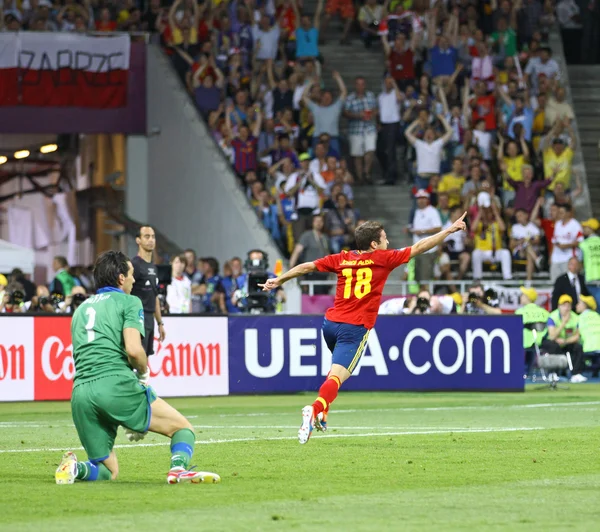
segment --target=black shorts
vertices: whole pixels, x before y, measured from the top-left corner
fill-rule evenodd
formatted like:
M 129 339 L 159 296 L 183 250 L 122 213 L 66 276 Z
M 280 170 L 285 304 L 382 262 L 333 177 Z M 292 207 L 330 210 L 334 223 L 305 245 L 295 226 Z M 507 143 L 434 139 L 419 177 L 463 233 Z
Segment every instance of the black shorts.
M 154 328 L 145 328 L 145 335 L 142 341 L 142 344 L 147 355 L 148 356 L 154 354 Z

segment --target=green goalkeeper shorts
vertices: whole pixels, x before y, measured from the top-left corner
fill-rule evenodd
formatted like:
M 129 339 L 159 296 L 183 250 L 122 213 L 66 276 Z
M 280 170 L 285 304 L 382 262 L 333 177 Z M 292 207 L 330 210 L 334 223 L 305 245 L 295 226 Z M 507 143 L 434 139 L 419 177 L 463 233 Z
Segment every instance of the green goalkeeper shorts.
M 90 461 L 102 461 L 108 457 L 113 448 L 117 430 L 120 425 L 137 432 L 144 433 L 148 431 L 151 417 L 151 403 L 155 401 L 157 396 L 153 389 L 140 383 L 134 376 L 122 375 L 114 375 L 99 378 L 89 381 L 76 384 L 73 389 L 71 403 L 73 420 L 81 442 L 87 454 Z

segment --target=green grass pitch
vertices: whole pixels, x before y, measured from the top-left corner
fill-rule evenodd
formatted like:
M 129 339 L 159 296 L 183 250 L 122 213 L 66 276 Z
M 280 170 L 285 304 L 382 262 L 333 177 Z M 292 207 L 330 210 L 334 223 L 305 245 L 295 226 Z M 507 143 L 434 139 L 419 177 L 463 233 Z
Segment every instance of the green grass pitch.
M 72 486 L 55 486 L 53 474 L 63 450 L 80 448 L 67 403 L 0 404 L 0 531 L 184 531 L 226 531 L 315 530 L 372 531 L 599 530 L 598 503 L 600 492 L 600 387 L 589 383 L 558 392 L 529 390 L 523 394 L 438 393 L 424 394 L 384 393 L 341 393 L 329 418 L 331 429 L 326 435 L 315 434 L 307 445 L 300 446 L 296 439 L 301 409 L 314 395 L 201 398 L 170 400 L 195 424 L 198 443 L 193 461 L 200 469 L 213 470 L 222 475 L 221 485 L 167 485 L 165 480 L 169 462 L 168 440 L 151 434 L 141 444 L 129 444 L 121 433 L 117 436 L 120 479 L 111 483 L 78 483 Z

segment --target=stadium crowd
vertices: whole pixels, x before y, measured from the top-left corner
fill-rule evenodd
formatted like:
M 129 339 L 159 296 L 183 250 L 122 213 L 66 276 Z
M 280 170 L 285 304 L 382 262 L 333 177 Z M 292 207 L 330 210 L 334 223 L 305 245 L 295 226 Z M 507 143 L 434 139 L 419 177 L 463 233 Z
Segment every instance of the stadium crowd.
M 479 280 L 487 269 L 511 280 L 514 269 L 524 270 L 528 280 L 549 269 L 551 282 L 566 271 L 569 258 L 577 253 L 583 230 L 571 205 L 583 190 L 572 164 L 576 140 L 571 124 L 573 110 L 567 102 L 560 70 L 547 43 L 549 28 L 555 22 L 555 4 L 538 0 L 366 1 L 361 6 L 349 0 L 317 0 L 314 13 L 308 13 L 301 0 L 149 1 L 141 4 L 135 0 L 66 0 L 54 4 L 48 0 L 3 0 L 3 30 L 33 29 L 37 31 L 147 31 L 156 33 L 220 148 L 230 161 L 258 217 L 293 264 L 351 247 L 360 213 L 354 204 L 354 186 L 409 184 L 413 192 L 413 204 L 406 232 L 416 241 L 439 230 L 466 209 L 470 231 L 449 240 L 445 246 L 421 257 L 412 270 L 414 281 L 464 278 L 469 272 Z M 358 35 L 383 70 L 380 87 L 369 87 L 364 77 L 346 81 L 338 71 L 324 75 L 327 59 L 321 52 L 326 29 L 337 14 L 343 22 L 339 45 L 349 45 Z M 556 10 L 564 26 L 565 7 L 561 1 Z

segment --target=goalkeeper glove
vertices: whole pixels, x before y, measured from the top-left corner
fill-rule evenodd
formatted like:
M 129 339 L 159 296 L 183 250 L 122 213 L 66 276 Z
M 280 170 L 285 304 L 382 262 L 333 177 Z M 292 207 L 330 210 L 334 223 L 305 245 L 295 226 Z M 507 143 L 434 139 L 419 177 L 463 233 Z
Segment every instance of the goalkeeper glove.
M 124 430 L 126 438 L 131 442 L 137 442 L 143 439 L 145 439 L 144 438 L 146 434 L 144 433 L 137 432 L 127 428 L 124 429 Z

